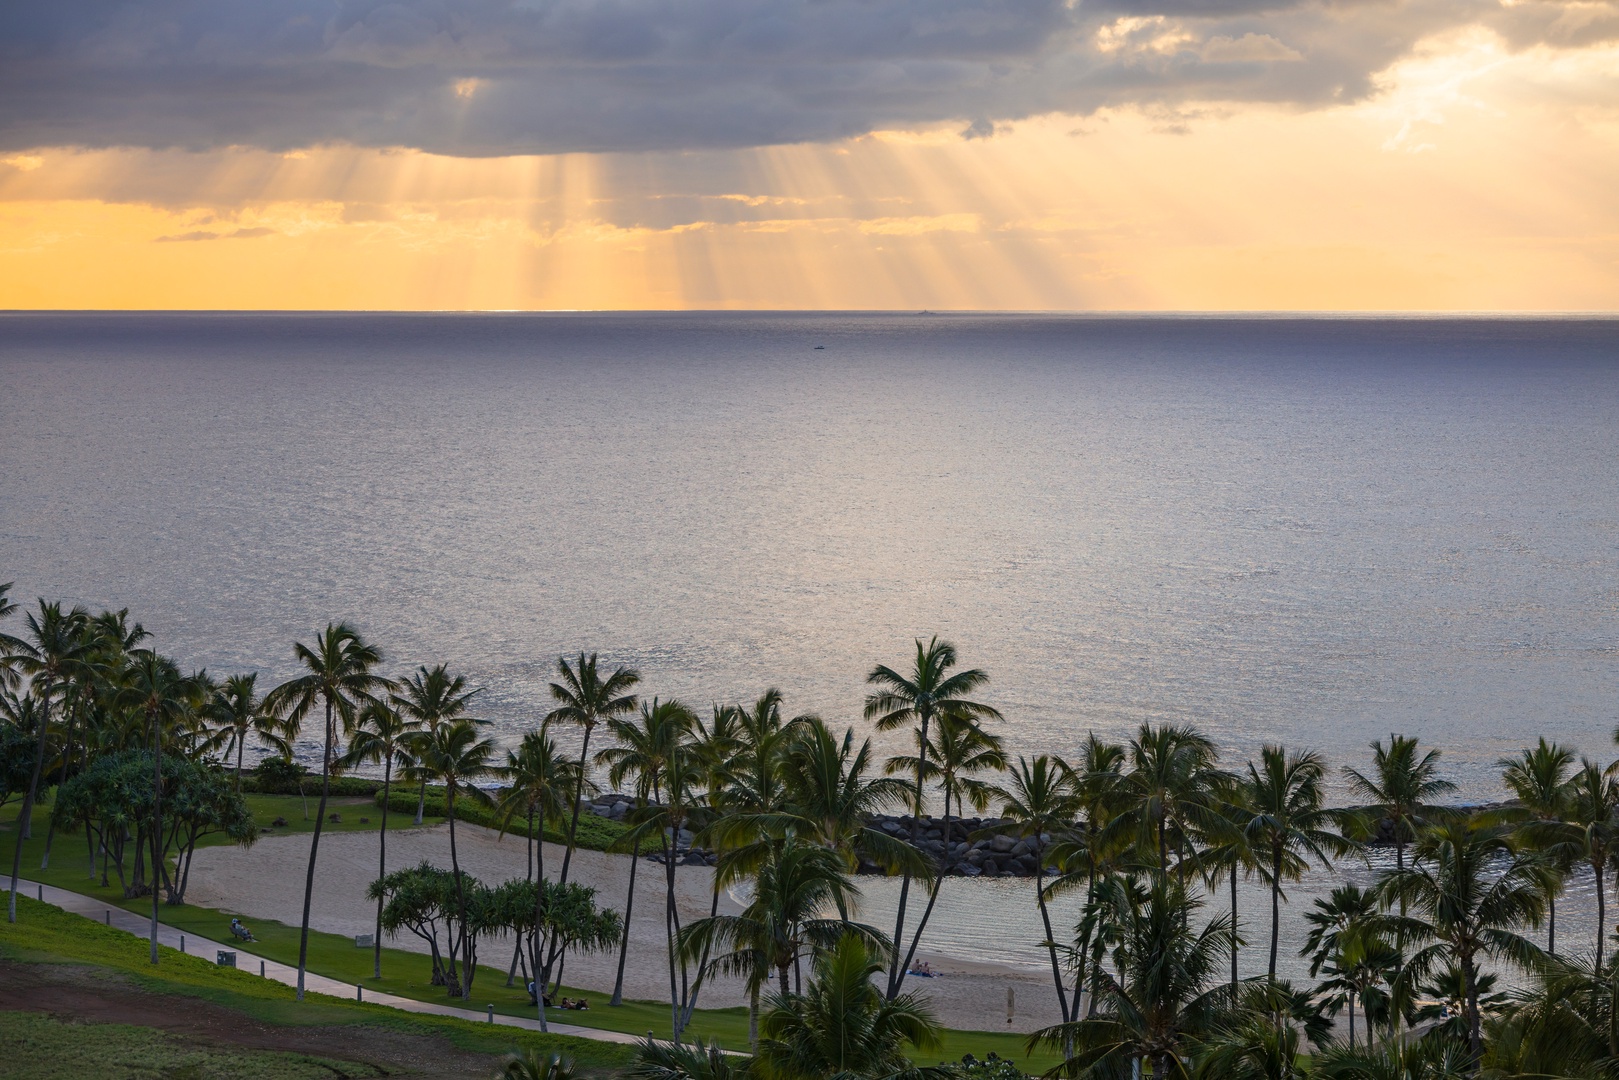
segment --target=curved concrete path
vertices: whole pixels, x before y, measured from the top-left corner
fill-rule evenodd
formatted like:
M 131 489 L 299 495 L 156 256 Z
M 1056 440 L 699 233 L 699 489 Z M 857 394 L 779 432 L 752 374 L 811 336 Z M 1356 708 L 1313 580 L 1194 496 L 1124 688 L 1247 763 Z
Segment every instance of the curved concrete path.
M 516 1027 L 537 1032 L 543 1030 L 538 1019 L 480 1012 L 402 997 L 341 982 L 307 971 L 304 982 L 307 991 L 342 998 L 355 997 L 367 1003 L 382 1005 L 406 1011 Z M 24 879 L 19 881 L 19 895 L 32 896 L 67 911 L 124 930 L 141 939 L 149 939 L 150 918 L 68 890 Z M 242 947 L 241 943 L 227 944 L 185 933 L 159 922 L 158 943 L 202 957 L 213 957 L 219 949 L 236 952 L 238 969 L 251 973 L 256 961 L 265 977 L 292 987 L 297 985 L 297 969 L 259 956 Z M 641 1044 L 646 1040 L 630 1034 L 549 1021 L 546 1032 L 620 1044 Z M 9 880 L 0 884 L 0 898 L 10 893 Z

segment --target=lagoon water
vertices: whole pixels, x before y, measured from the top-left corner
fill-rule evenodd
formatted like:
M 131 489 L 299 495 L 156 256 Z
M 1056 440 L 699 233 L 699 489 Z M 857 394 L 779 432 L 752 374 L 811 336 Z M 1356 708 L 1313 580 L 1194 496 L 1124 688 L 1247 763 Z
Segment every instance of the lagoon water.
M 782 687 L 790 707 L 857 723 L 865 673 L 874 662 L 904 663 L 914 636 L 940 633 L 993 678 L 983 697 L 1002 709 L 1014 751 L 1069 752 L 1088 729 L 1120 740 L 1144 720 L 1197 723 L 1239 762 L 1266 740 L 1322 750 L 1334 764 L 1364 764 L 1369 741 L 1400 730 L 1443 750 L 1445 770 L 1469 800 L 1499 797 L 1495 760 L 1543 733 L 1610 760 L 1619 712 L 1619 321 L 1570 319 L 1221 319 L 918 315 L 78 315 L 0 314 L 0 581 L 16 579 L 16 595 L 131 608 L 167 652 L 216 674 L 259 669 L 266 684 L 292 673 L 291 643 L 332 619 L 350 619 L 382 646 L 395 669 L 447 660 L 487 689 L 481 707 L 509 740 L 545 711 L 544 686 L 558 653 L 586 648 L 643 670 L 646 691 L 708 705 Z M 985 946 L 983 909 L 1015 882 L 986 883 L 941 929 L 938 947 L 977 956 L 1026 959 L 1021 938 Z

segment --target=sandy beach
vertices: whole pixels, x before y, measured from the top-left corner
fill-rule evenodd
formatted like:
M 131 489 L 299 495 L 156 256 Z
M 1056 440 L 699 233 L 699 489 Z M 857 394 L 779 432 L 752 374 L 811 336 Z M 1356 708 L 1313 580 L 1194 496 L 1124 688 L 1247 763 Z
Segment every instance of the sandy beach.
M 908 979 L 906 988 L 925 995 L 941 1022 L 952 1028 L 1028 1032 L 1058 1020 L 1051 978 L 1033 970 L 918 952 L 939 977 Z M 190 902 L 260 919 L 271 919 L 294 925 L 299 923 L 308 850 L 307 835 L 265 838 L 249 849 L 221 846 L 197 850 L 191 873 Z M 375 908 L 364 896 L 378 869 L 378 838 L 376 833 L 332 833 L 322 838 L 311 917 L 313 929 L 348 936 L 372 932 Z M 626 997 L 666 1001 L 668 977 L 662 912 L 664 883 L 662 865 L 644 859 L 637 873 L 625 982 Z M 491 885 L 527 873 L 526 840 L 475 826 L 457 825 L 457 847 L 462 867 Z M 571 879 L 597 888 L 598 902 L 622 912 L 630 871 L 631 857 L 583 850 L 575 852 Z M 390 870 L 427 860 L 444 868 L 450 865 L 447 826 L 392 832 L 387 846 Z M 566 970 L 566 984 L 598 992 L 605 999 L 613 987 L 618 954 L 570 955 Z M 684 922 L 708 915 L 713 870 L 682 866 L 677 870 L 677 902 Z M 699 1007 L 727 1007 L 747 1004 L 740 979 L 712 979 L 703 990 Z M 510 940 L 500 937 L 480 941 L 480 962 L 503 967 L 511 958 Z M 546 843 L 543 855 L 548 878 L 555 879 L 560 869 L 563 849 Z M 425 953 L 425 943 L 409 934 L 385 942 L 395 947 Z M 982 912 L 986 934 L 995 932 L 996 914 Z M 721 911 L 735 913 L 740 906 L 722 893 Z M 1013 991 L 1013 1016 L 1007 1023 L 1007 988 Z

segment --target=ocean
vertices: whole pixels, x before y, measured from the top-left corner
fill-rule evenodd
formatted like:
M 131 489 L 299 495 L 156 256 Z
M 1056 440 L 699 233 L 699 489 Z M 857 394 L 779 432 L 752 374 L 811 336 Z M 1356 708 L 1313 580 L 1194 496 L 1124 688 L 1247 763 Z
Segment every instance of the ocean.
M 1619 715 L 1619 320 L 1571 318 L 1238 318 L 884 314 L 15 314 L 0 315 L 0 581 L 16 580 L 15 596 L 130 609 L 169 654 L 217 675 L 257 669 L 265 686 L 293 673 L 292 644 L 332 620 L 349 619 L 383 650 L 393 673 L 445 661 L 485 688 L 478 707 L 510 742 L 539 720 L 557 655 L 585 649 L 642 670 L 645 691 L 707 708 L 781 687 L 790 709 L 858 725 L 867 670 L 905 662 L 917 636 L 941 635 L 992 678 L 981 697 L 1001 709 L 1014 753 L 1071 753 L 1088 730 L 1121 741 L 1143 721 L 1197 724 L 1238 764 L 1268 741 L 1321 750 L 1334 766 L 1365 766 L 1371 740 L 1402 731 L 1436 748 L 1465 801 L 1501 798 L 1496 760 L 1544 734 L 1611 761 Z M 970 907 L 940 944 L 981 954 Z

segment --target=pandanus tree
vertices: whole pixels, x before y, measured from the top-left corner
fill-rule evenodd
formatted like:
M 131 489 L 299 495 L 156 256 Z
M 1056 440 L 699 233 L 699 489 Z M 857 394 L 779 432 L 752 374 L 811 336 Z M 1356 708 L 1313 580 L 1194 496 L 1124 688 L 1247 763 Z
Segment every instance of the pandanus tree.
M 1577 845 L 1570 844 L 1564 824 L 1573 806 L 1573 792 L 1569 777 L 1578 760 L 1574 751 L 1541 737 L 1535 748 L 1524 748 L 1516 758 L 1502 758 L 1497 762 L 1503 771 L 1503 782 L 1519 805 L 1509 816 L 1520 822 L 1520 832 L 1529 843 L 1539 849 L 1557 871 L 1559 879 L 1555 890 L 1547 899 L 1547 952 L 1556 953 L 1556 900 L 1562 886 L 1562 875 L 1566 873 Z
M 1517 931 L 1540 923 L 1554 872 L 1542 860 L 1515 847 L 1509 827 L 1477 814 L 1427 827 L 1416 836 L 1413 865 L 1388 873 L 1377 887 L 1384 904 L 1399 903 L 1404 914 L 1384 916 L 1383 925 L 1397 941 L 1420 947 L 1406 959 L 1400 978 L 1413 985 L 1448 966 L 1461 972 L 1468 1048 L 1475 1062 L 1482 1056 L 1482 1019 L 1479 1007 L 1480 963 L 1485 960 L 1522 967 L 1536 966 L 1544 954 Z M 1396 995 L 1399 1001 L 1410 997 L 1409 991 Z
M 621 666 L 603 678 L 600 672 L 598 656 L 594 653 L 587 655 L 581 651 L 572 666 L 566 657 L 558 659 L 558 681 L 549 684 L 549 691 L 557 706 L 545 718 L 547 723 L 566 723 L 578 726 L 582 732 L 579 766 L 579 782 L 581 786 L 586 775 L 590 738 L 597 725 L 633 713 L 638 703 L 633 690 L 641 679 L 637 671 Z M 575 793 L 559 882 L 566 885 L 576 840 L 582 786 Z
M 145 717 L 149 733 L 149 745 L 153 760 L 151 874 L 152 899 L 150 932 L 151 962 L 157 965 L 159 958 L 157 946 L 159 890 L 164 871 L 162 802 L 163 782 L 162 762 L 165 750 L 165 734 L 195 706 L 202 693 L 202 685 L 197 678 L 184 676 L 172 661 L 151 650 L 142 649 L 134 651 L 118 696 L 121 702 Z
M 47 603 L 41 598 L 38 612 L 29 612 L 25 619 L 26 637 L 9 638 L 5 648 L 9 655 L 9 670 L 29 679 L 31 692 L 41 705 L 34 760 L 28 786 L 17 822 L 10 887 L 8 917 L 10 922 L 16 922 L 16 900 L 23 842 L 29 837 L 33 810 L 37 800 L 49 733 L 52 702 L 87 654 L 89 646 L 82 631 L 89 614 L 78 606 L 64 613 L 59 603 Z
M 309 922 L 319 845 L 326 813 L 339 730 L 350 731 L 360 705 L 392 686 L 373 670 L 382 661 L 381 653 L 345 623 L 329 624 L 312 645 L 294 644 L 294 654 L 306 673 L 276 687 L 267 697 L 264 708 L 286 724 L 288 742 L 294 741 L 305 719 L 318 708 L 323 710 L 321 793 L 310 846 L 301 923 L 296 1000 L 303 1001 L 307 966 Z
M 1047 854 L 1053 842 L 1071 830 L 1079 809 L 1072 771 L 1060 758 L 1039 755 L 1032 759 L 1020 756 L 999 792 L 1000 800 L 999 816 L 1008 826 L 1011 833 L 1029 844 L 1036 861 L 1034 882 L 1037 905 L 1041 917 L 1062 1020 L 1067 1022 L 1078 1018 L 1070 1009 L 1048 905 Z
M 396 767 L 407 768 L 414 763 L 414 749 L 419 732 L 415 724 L 384 702 L 372 699 L 361 707 L 342 761 L 345 770 L 360 765 L 383 765 L 384 782 L 379 835 L 379 880 L 387 878 L 386 861 L 387 833 L 392 781 Z M 374 978 L 382 978 L 380 969 L 383 903 L 380 893 L 377 898 L 376 926 L 373 944 Z
M 1280 909 L 1283 882 L 1300 880 L 1312 860 L 1330 871 L 1333 857 L 1351 853 L 1355 846 L 1336 830 L 1347 820 L 1343 812 L 1325 807 L 1325 762 L 1317 752 L 1288 753 L 1278 745 L 1263 746 L 1259 763 L 1249 763 L 1245 782 L 1247 811 L 1240 828 L 1260 867 L 1271 894 L 1271 935 L 1268 969 L 1269 980 L 1275 983 L 1280 931 Z
M 465 676 L 450 674 L 447 665 L 440 664 L 430 669 L 423 665 L 414 674 L 398 683 L 391 697 L 393 707 L 417 729 L 431 737 L 440 726 L 468 718 L 468 709 L 473 698 L 482 692 L 482 688 L 469 689 Z M 425 808 L 426 782 L 424 778 L 419 785 L 418 804 L 414 822 L 417 826 L 422 824 Z
M 815 956 L 810 984 L 804 993 L 776 993 L 769 1000 L 756 1061 L 764 1076 L 772 1080 L 896 1080 L 900 1077 L 945 1076 L 945 1070 L 914 1067 L 904 1054 L 908 1045 L 926 1053 L 940 1047 L 942 1031 L 924 1002 L 912 993 L 889 998 L 879 992 L 871 980 L 883 970 L 881 960 L 859 934 L 851 932 Z
M 267 711 L 256 692 L 256 673 L 231 676 L 210 694 L 205 713 L 214 730 L 201 749 L 205 752 L 218 752 L 227 760 L 234 758 L 234 787 L 240 792 L 246 744 L 252 739 L 279 756 L 290 756 L 291 749 L 284 735 L 282 722 L 272 713 Z
M 490 795 L 477 785 L 478 781 L 498 776 L 500 771 L 494 763 L 495 743 L 480 733 L 480 723 L 466 718 L 439 725 L 437 730 L 423 735 L 415 744 L 415 764 L 409 768 L 420 778 L 443 784 L 445 789 L 445 810 L 449 828 L 450 847 L 465 957 L 461 987 L 463 999 L 469 998 L 475 963 L 472 942 L 474 936 L 469 930 L 466 890 L 459 865 L 455 824 L 458 797 L 485 805 L 492 802 Z
M 879 732 L 915 725 L 918 753 L 910 810 L 912 817 L 911 846 L 920 847 L 920 825 L 925 808 L 924 791 L 930 731 L 937 718 L 947 717 L 959 724 L 975 725 L 985 721 L 1002 719 L 998 710 L 972 700 L 967 696 L 988 683 L 988 674 L 978 668 L 956 671 L 957 657 L 954 645 L 934 637 L 926 644 L 916 638 L 914 657 L 904 674 L 886 665 L 875 666 L 867 677 L 867 683 L 875 688 L 865 699 L 864 718 L 875 722 Z M 904 870 L 898 900 L 886 997 L 892 1000 L 899 995 L 905 976 L 901 954 L 912 873 Z

